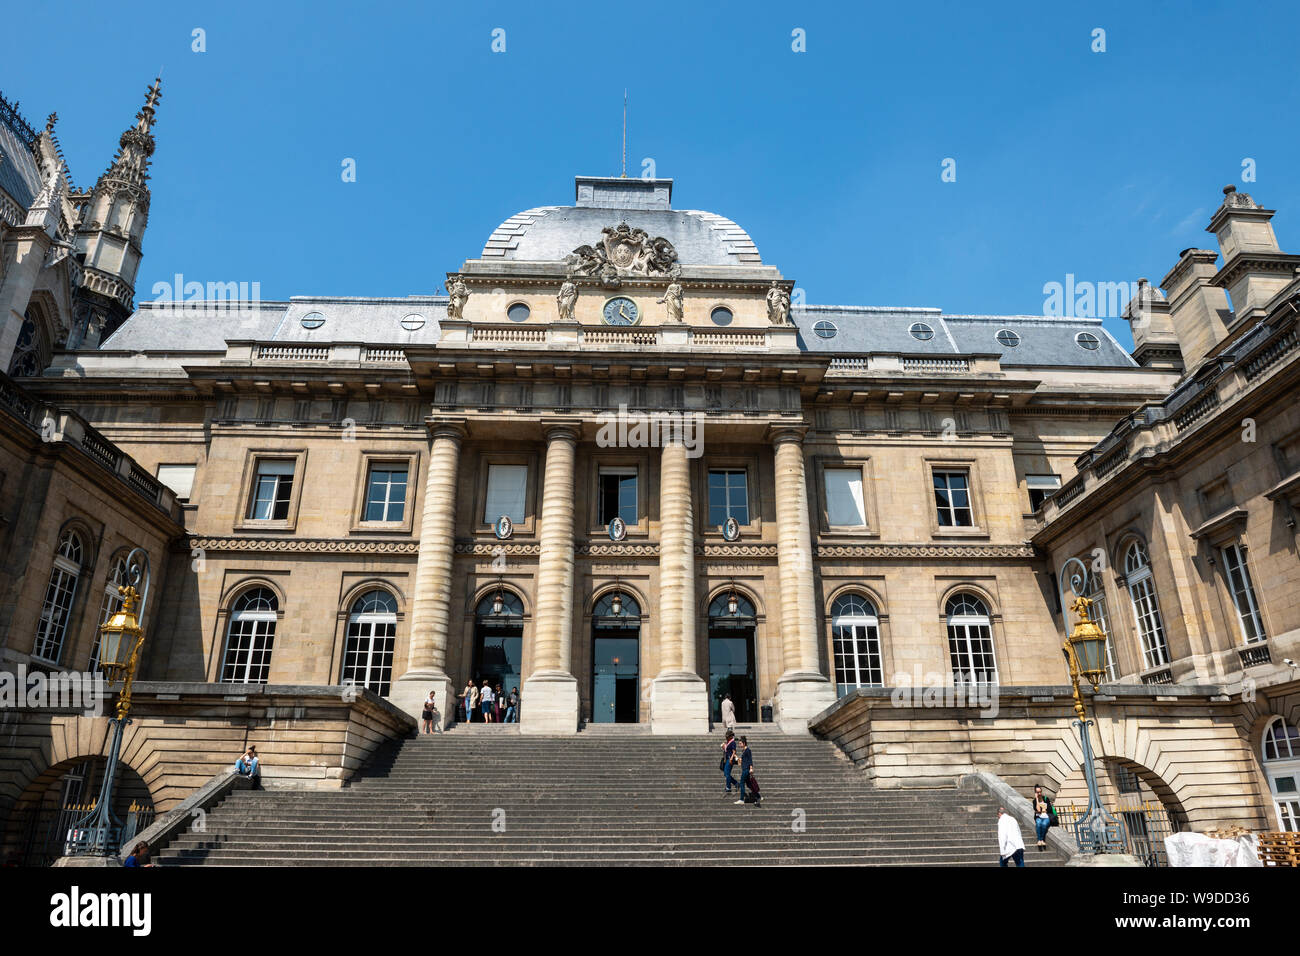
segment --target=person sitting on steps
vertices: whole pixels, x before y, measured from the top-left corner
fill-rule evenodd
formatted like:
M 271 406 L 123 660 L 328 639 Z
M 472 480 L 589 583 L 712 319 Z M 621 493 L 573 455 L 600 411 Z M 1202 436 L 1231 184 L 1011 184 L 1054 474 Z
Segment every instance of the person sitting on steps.
M 255 747 L 250 745 L 242 756 L 238 758 L 235 765 L 235 771 L 239 774 L 250 778 L 253 789 L 261 789 L 259 760 Z

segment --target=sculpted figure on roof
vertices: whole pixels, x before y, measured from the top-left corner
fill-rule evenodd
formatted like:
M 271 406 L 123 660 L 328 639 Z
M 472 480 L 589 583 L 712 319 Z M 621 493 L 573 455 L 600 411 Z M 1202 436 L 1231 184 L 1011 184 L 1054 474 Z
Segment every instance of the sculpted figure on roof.
M 682 322 L 684 317 L 684 292 L 679 280 L 681 268 L 674 266 L 671 273 L 671 280 L 663 297 L 656 300 L 657 304 L 666 304 L 667 319 L 671 322 Z
M 574 310 L 578 294 L 577 286 L 570 277 L 565 279 L 556 298 L 560 321 L 573 321 L 575 317 Z
M 463 310 L 469 296 L 468 288 L 460 276 L 450 276 L 448 282 L 447 290 L 449 298 L 447 309 L 447 318 L 455 320 L 463 319 Z
M 774 325 L 784 325 L 789 323 L 790 303 L 789 293 L 779 283 L 774 283 L 767 293 L 767 303 L 769 319 Z

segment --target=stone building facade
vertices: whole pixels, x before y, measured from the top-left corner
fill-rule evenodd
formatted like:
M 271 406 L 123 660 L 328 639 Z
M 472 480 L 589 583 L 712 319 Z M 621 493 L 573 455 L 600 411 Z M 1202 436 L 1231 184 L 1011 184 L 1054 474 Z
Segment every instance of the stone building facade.
M 861 759 L 920 765 L 926 732 L 961 736 L 920 709 L 871 718 L 878 689 L 945 684 L 976 690 L 996 685 L 1029 708 L 1004 740 L 1025 742 L 1065 679 L 1061 568 L 1082 554 L 1112 635 L 1117 726 L 1129 701 L 1152 726 L 1196 747 L 1225 736 L 1238 742 L 1219 781 L 1226 793 L 1191 818 L 1264 821 L 1293 811 L 1267 797 L 1300 751 L 1295 641 L 1300 633 L 1294 517 L 1300 425 L 1287 401 L 1296 376 L 1295 265 L 1273 242 L 1268 211 L 1233 191 L 1210 223 L 1223 253 L 1189 249 L 1163 283 L 1167 299 L 1145 284 L 1129 309 L 1136 349 L 1127 353 L 1096 318 L 956 315 L 935 309 L 812 305 L 736 223 L 712 212 L 674 208 L 672 180 L 577 177 L 572 204 L 532 208 L 506 219 L 445 283 L 446 293 L 398 298 L 295 297 L 281 303 L 206 296 L 134 305 L 128 317 L 107 314 L 13 373 L 49 406 L 69 411 L 178 502 L 142 675 L 152 682 L 362 687 L 411 714 L 432 688 L 448 721 L 469 679 L 521 687 L 523 733 L 575 733 L 584 721 L 642 722 L 658 733 L 706 732 L 727 692 L 745 721 L 773 720 L 789 732 L 879 724 L 878 749 L 863 743 Z M 72 275 L 94 259 L 132 287 L 148 200 L 144 183 L 159 85 L 155 83 L 115 165 L 83 202 L 50 173 L 62 206 L 12 193 L 6 234 L 5 334 L 21 339 L 33 303 L 76 330 L 93 284 Z M 5 661 L 76 665 L 36 652 L 37 600 L 6 607 Z M 63 300 L 49 262 L 29 282 L 25 246 L 69 242 Z M 961 758 L 932 748 L 937 777 L 980 764 L 989 747 L 964 744 Z M 34 165 L 48 152 L 53 126 L 30 140 Z M 1157 794 L 1174 786 L 1134 756 Z M 1252 440 L 1239 440 L 1244 417 L 1256 421 Z M 901 786 L 936 777 L 902 774 Z

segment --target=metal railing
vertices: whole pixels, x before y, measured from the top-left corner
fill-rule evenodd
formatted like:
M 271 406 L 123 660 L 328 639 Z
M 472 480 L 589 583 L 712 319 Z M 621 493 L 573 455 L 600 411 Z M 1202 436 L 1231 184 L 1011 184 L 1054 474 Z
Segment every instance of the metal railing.
M 1163 806 L 1157 802 L 1151 801 L 1121 800 L 1118 805 L 1110 809 L 1113 814 L 1123 820 L 1126 845 L 1124 852 L 1134 856 L 1147 867 L 1169 867 L 1165 838 L 1179 830 Z M 1087 808 L 1071 805 L 1056 807 L 1059 823 L 1064 831 L 1070 832 L 1077 821 L 1086 815 Z

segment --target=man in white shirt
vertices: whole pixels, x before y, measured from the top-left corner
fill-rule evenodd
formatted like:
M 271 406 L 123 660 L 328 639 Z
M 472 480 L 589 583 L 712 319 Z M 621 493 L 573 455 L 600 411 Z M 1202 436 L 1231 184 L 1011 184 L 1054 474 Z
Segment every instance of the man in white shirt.
M 1018 824 L 1014 817 L 1007 813 L 1004 807 L 999 807 L 998 832 L 1000 866 L 1005 867 L 1010 866 L 1009 861 L 1013 859 L 1016 867 L 1024 867 L 1024 846 L 1020 829 Z
M 493 722 L 493 704 L 495 697 L 489 681 L 485 680 L 480 694 L 480 698 L 484 721 L 488 723 Z

